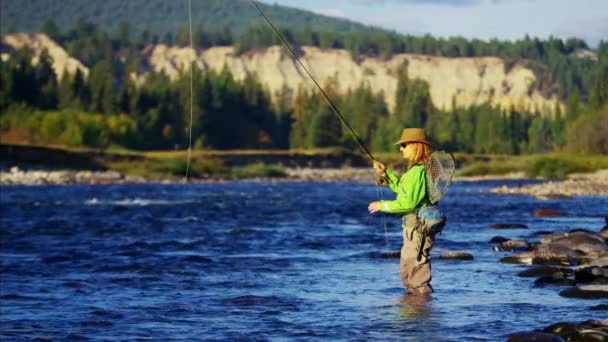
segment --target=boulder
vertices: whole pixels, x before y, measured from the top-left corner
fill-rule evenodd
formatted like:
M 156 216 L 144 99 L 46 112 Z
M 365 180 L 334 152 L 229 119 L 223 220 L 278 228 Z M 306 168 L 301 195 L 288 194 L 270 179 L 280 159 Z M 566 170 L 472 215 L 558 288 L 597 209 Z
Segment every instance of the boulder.
M 586 267 L 578 267 L 574 272 L 576 281 L 580 283 L 599 283 L 608 284 L 608 267 L 590 266 Z
M 438 258 L 440 259 L 455 260 L 472 260 L 475 258 L 472 254 L 464 252 L 456 251 L 449 251 L 444 253 Z
M 530 249 L 530 243 L 526 240 L 508 240 L 502 242 L 498 245 L 493 247 L 494 252 L 495 251 L 506 251 L 504 250 L 512 251 L 517 250 L 526 251 Z
M 552 276 L 546 276 L 538 278 L 534 283 L 535 287 L 540 287 L 549 285 L 564 286 L 572 286 L 576 285 L 576 284 L 575 280 L 568 278 L 564 276 L 554 275 L 550 275 Z
M 501 243 L 505 241 L 506 241 L 510 240 L 504 237 L 498 236 L 493 236 L 489 242 L 494 243 Z
M 608 251 L 608 246 L 604 238 L 598 234 L 579 231 L 561 234 L 556 234 L 549 236 L 545 236 L 541 237 L 541 243 L 550 243 L 550 244 L 563 246 L 573 250 L 579 251 L 585 254 L 596 251 Z
M 541 342 L 563 342 L 563 339 L 557 335 L 543 332 L 522 332 L 511 335 L 508 339 L 507 342 L 528 342 L 532 341 Z
M 574 275 L 574 273 L 571 269 L 559 267 L 543 265 L 537 265 L 539 266 L 534 266 L 527 269 L 516 274 L 521 277 L 538 277 L 555 276 L 570 277 Z
M 559 295 L 564 297 L 586 299 L 603 299 L 608 298 L 608 285 L 582 285 L 574 287 L 561 291 Z
M 553 265 L 570 266 L 581 254 L 568 248 L 563 246 L 547 244 L 548 245 L 538 245 L 534 246 L 534 250 L 516 255 L 506 257 L 501 259 L 500 262 L 507 263 L 537 264 L 546 265 Z

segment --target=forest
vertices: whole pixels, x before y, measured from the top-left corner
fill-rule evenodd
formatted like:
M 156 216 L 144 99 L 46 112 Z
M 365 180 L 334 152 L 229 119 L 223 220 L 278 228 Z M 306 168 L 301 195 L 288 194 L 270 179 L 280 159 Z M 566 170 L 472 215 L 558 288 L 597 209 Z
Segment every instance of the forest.
M 293 93 L 286 89 L 277 94 L 270 94 L 254 73 L 239 82 L 226 67 L 218 72 L 193 69 L 193 117 L 190 121 L 190 70 L 184 70 L 180 78 L 172 82 L 164 73 L 149 72 L 143 85 L 139 87 L 126 75 L 146 67 L 138 52 L 149 44 L 188 45 L 190 38 L 186 27 L 160 37 L 147 30 L 135 35 L 128 22 L 122 22 L 111 32 L 78 18 L 73 28 L 64 31 L 52 20 L 44 23 L 40 29 L 55 40 L 91 70 L 87 78 L 82 73 L 55 75 L 49 54 L 43 54 L 36 66 L 32 66 L 32 53 L 26 49 L 12 52 L 8 60 L 0 62 L 0 130 L 4 141 L 105 148 L 114 147 L 138 150 L 167 149 L 183 149 L 189 144 L 189 128 L 192 121 L 192 139 L 195 148 L 220 149 L 307 149 L 325 147 L 357 148 L 352 138 L 318 92 L 299 89 Z M 293 46 L 309 45 L 350 50 L 355 55 L 388 56 L 402 52 L 454 57 L 497 56 L 508 62 L 524 61 L 536 73 L 538 81 L 534 86 L 548 95 L 556 92 L 566 105 L 564 112 L 557 106 L 553 114 L 499 109 L 486 105 L 458 108 L 446 113 L 434 107 L 427 82 L 409 78 L 405 72 L 398 76 L 398 88 L 395 94 L 395 109 L 390 112 L 382 96 L 365 83 L 342 94 L 337 92 L 339 79 L 331 80 L 322 86 L 369 149 L 377 151 L 393 151 L 392 143 L 403 127 L 425 127 L 436 144 L 449 150 L 476 153 L 518 154 L 567 150 L 608 153 L 607 137 L 600 132 L 608 130 L 608 42 L 601 42 L 590 57 L 582 57 L 577 53 L 590 48 L 581 40 L 551 38 L 547 40 L 526 37 L 515 42 L 465 40 L 461 38 L 440 39 L 429 36 L 417 37 L 380 32 L 295 31 L 282 27 L 281 32 Z M 278 44 L 268 28 L 253 27 L 239 35 L 234 35 L 228 25 L 217 31 L 207 31 L 199 26 L 193 33 L 193 43 L 197 50 L 213 46 L 234 46 L 235 53 L 243 53 L 249 49 Z

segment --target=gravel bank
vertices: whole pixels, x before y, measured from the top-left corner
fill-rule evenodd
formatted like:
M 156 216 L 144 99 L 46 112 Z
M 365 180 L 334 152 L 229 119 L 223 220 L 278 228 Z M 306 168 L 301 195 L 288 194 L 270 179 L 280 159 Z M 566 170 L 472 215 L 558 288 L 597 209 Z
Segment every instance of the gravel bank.
M 549 181 L 538 184 L 515 187 L 510 187 L 504 186 L 492 189 L 492 192 L 500 194 L 518 194 L 534 196 L 540 199 L 548 198 L 565 197 L 587 195 L 608 196 L 608 170 L 601 170 L 590 174 L 580 174 L 572 175 L 567 179 L 559 181 Z

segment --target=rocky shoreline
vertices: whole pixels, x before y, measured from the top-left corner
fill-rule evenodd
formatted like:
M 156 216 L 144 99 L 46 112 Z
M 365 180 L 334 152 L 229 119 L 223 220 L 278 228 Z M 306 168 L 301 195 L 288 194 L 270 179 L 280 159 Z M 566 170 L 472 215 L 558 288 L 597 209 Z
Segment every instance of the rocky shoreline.
M 493 238 L 491 242 L 499 243 L 493 247 L 495 251 L 515 251 L 516 254 L 503 257 L 500 261 L 504 263 L 513 263 L 529 265 L 528 268 L 518 273 L 518 277 L 532 277 L 537 278 L 534 282 L 534 287 L 555 287 L 560 296 L 583 301 L 587 300 L 608 299 L 608 217 L 606 217 L 606 225 L 598 232 L 587 231 L 578 229 L 563 233 L 552 233 L 540 235 L 540 242 L 532 243 L 525 240 L 511 240 L 498 237 Z M 507 341 L 608 341 L 608 320 L 598 321 L 589 321 L 573 323 L 567 322 L 558 322 L 540 330 L 515 333 Z M 603 304 L 586 307 L 592 311 L 608 311 L 608 306 Z
M 513 187 L 502 186 L 491 190 L 493 192 L 499 194 L 517 194 L 534 196 L 539 199 L 564 198 L 575 196 L 587 195 L 608 196 L 608 170 L 600 170 L 593 173 L 587 174 L 579 174 L 573 175 L 564 180 L 558 181 L 548 181 L 538 184 Z
M 79 184 L 121 184 L 155 182 L 164 183 L 179 183 L 184 181 L 183 177 L 162 178 L 150 180 L 143 177 L 126 175 L 115 171 L 84 171 L 62 170 L 23 170 L 15 166 L 6 171 L 0 171 L 0 185 L 56 185 Z M 286 177 L 266 178 L 261 177 L 249 179 L 256 181 L 312 181 L 323 182 L 346 181 L 369 183 L 375 183 L 375 172 L 370 168 L 285 168 Z M 212 183 L 228 181 L 227 179 L 217 178 L 190 178 L 189 181 L 195 183 Z
M 76 184 L 121 184 L 155 182 L 164 183 L 178 183 L 183 182 L 185 178 L 171 177 L 150 180 L 143 177 L 127 175 L 114 171 L 84 171 L 62 170 L 23 170 L 15 165 L 8 170 L 0 171 L 0 185 L 53 185 Z M 608 196 L 608 170 L 601 170 L 594 173 L 573 175 L 567 179 L 559 181 L 546 181 L 538 184 L 509 187 L 505 185 L 490 190 L 498 194 L 514 194 L 534 196 L 539 199 L 568 198 L 573 196 L 588 195 Z M 285 177 L 266 178 L 262 177 L 248 179 L 255 181 L 305 181 L 326 182 L 347 181 L 374 184 L 376 177 L 374 171 L 370 168 L 285 168 Z M 503 180 L 525 179 L 524 173 L 513 173 L 500 176 L 454 177 L 454 181 Z M 193 183 L 212 183 L 229 181 L 228 179 L 216 178 L 190 178 L 189 181 Z

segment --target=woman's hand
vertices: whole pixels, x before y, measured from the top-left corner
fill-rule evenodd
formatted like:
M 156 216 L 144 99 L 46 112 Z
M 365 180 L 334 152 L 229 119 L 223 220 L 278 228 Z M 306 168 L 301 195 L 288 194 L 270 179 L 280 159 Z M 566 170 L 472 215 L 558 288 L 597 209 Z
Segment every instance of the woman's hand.
M 374 161 L 373 164 L 373 166 L 375 170 L 378 174 L 382 174 L 385 172 L 386 168 L 384 164 L 378 161 Z
M 368 211 L 371 213 L 375 213 L 381 211 L 382 203 L 378 201 L 374 202 L 371 202 L 368 206 Z

